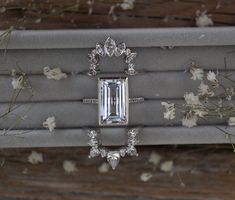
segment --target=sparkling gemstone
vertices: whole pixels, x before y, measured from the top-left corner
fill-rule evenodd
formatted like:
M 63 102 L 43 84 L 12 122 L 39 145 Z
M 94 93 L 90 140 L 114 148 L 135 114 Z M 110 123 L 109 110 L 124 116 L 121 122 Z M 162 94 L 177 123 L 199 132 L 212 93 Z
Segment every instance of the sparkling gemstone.
M 134 138 L 130 138 L 128 141 L 129 144 L 134 145 L 138 144 L 140 142 Z
M 128 70 L 124 71 L 127 72 L 125 73 L 129 75 L 133 75 L 137 74 L 136 70 L 133 68 L 129 68 L 128 66 Z
M 88 144 L 93 147 L 94 146 L 98 146 L 98 141 L 96 139 L 92 138 L 89 142 Z
M 128 47 L 125 52 L 126 55 L 128 55 L 132 52 L 131 51 Z
M 89 156 L 87 157 L 92 158 L 98 156 L 100 153 L 98 149 L 96 148 L 91 148 L 90 151 Z
M 102 44 L 98 43 L 96 45 L 96 50 L 97 54 L 103 57 L 104 55 L 105 57 L 105 52 Z
M 119 163 L 120 159 L 120 155 L 118 151 L 109 151 L 107 155 L 107 160 L 108 162 L 111 166 L 114 171 L 115 169 Z
M 129 53 L 126 57 L 126 63 L 129 63 L 133 61 L 133 60 L 137 55 L 137 53 Z
M 122 77 L 118 78 L 99 78 L 98 91 L 99 91 L 98 98 L 99 121 L 99 125 L 103 126 L 114 125 L 127 125 L 128 123 L 128 119 L 129 111 L 128 107 L 129 103 L 128 86 L 128 78 L 126 77 Z
M 87 74 L 90 76 L 96 76 L 98 72 L 96 70 L 92 69 L 91 68 Z
M 101 150 L 100 148 L 100 153 L 102 158 L 106 157 L 107 155 L 107 149 L 103 148 Z
M 126 44 L 125 43 L 122 43 L 118 44 L 116 49 L 115 52 L 115 56 L 120 56 L 124 53 L 126 48 Z
M 95 55 L 91 53 L 92 54 L 88 54 L 88 60 L 89 62 L 94 64 L 98 63 L 98 58 L 95 56 L 97 55 Z
M 97 137 L 97 132 L 94 130 L 90 130 L 88 134 L 88 135 L 90 138 L 94 138 Z
M 96 70 L 98 66 L 98 63 L 95 64 L 93 63 L 90 64 L 90 69 L 92 70 Z
M 114 53 L 116 48 L 116 44 L 114 40 L 109 37 L 109 39 L 108 37 L 104 44 L 104 50 L 106 54 L 110 57 L 113 56 Z
M 122 147 L 124 148 L 120 148 L 119 151 L 120 154 L 123 158 L 126 154 L 126 148 Z
M 127 154 L 131 156 L 138 156 L 138 155 L 137 151 L 135 147 L 131 145 L 132 146 L 128 146 L 127 149 Z
M 128 135 L 134 137 L 138 134 L 138 129 L 132 129 L 128 131 Z

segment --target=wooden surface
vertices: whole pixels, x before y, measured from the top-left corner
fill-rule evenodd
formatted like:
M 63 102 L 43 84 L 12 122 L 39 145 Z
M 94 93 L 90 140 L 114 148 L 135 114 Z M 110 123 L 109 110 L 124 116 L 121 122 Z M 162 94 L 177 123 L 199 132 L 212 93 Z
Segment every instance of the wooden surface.
M 116 17 L 109 16 L 110 7 L 123 1 L 119 0 L 95 0 L 93 7 L 93 11 L 92 15 L 88 15 L 89 7 L 86 0 L 76 1 L 78 0 L 41 0 L 43 1 L 35 0 L 0 0 L 4 8 L 0 9 L 0 28 L 3 29 L 13 26 L 18 29 L 37 29 L 86 28 L 101 28 L 106 27 L 110 28 L 123 27 L 176 27 L 195 26 L 195 19 L 197 10 L 203 11 L 207 10 L 212 16 L 215 26 L 230 26 L 235 25 L 235 17 L 234 13 L 235 9 L 235 0 L 136 0 L 135 6 L 133 10 L 124 11 L 120 8 L 116 8 L 114 11 Z
M 123 160 L 116 171 L 100 174 L 97 169 L 103 161 L 99 159 L 87 160 L 88 148 L 47 148 L 35 149 L 44 154 L 44 162 L 39 165 L 32 165 L 26 161 L 32 149 L 0 149 L 0 200 L 76 200 L 117 200 L 122 199 L 155 200 L 231 200 L 235 199 L 234 189 L 235 185 L 235 165 L 234 154 L 230 146 L 181 146 L 177 148 L 172 146 L 154 147 L 139 147 L 140 154 L 139 158 L 128 158 Z M 93 9 L 93 14 L 89 16 L 87 0 L 80 0 L 78 11 L 75 0 L 53 0 L 47 1 L 13 0 L 9 1 L 1 0 L 0 19 L 0 29 L 5 29 L 13 26 L 17 29 L 40 29 L 91 28 L 142 27 L 174 27 L 195 26 L 195 11 L 200 10 L 207 10 L 212 16 L 215 26 L 229 26 L 235 24 L 235 0 L 229 0 L 180 0 L 176 1 L 150 0 L 136 0 L 135 9 L 128 11 L 122 11 L 119 7 L 115 11 L 118 20 L 108 15 L 110 7 L 120 1 L 112 0 L 108 1 L 96 0 Z M 147 162 L 149 156 L 152 151 L 160 153 L 163 160 L 174 160 L 174 166 L 171 173 L 160 172 L 159 166 L 153 171 L 153 165 Z M 65 173 L 62 167 L 63 160 L 72 160 L 76 162 L 79 171 L 71 175 Z M 154 177 L 147 182 L 140 181 L 140 175 L 144 172 L 152 172 Z
M 110 171 L 102 174 L 98 172 L 98 166 L 102 164 L 102 159 L 97 159 L 87 160 L 87 153 L 88 149 L 73 148 L 35 149 L 44 154 L 44 163 L 37 165 L 32 165 L 27 162 L 27 158 L 31 151 L 30 149 L 21 149 L 1 150 L 0 154 L 2 166 L 0 169 L 0 199 L 5 200 L 30 200 L 34 199 L 41 200 L 99 200 L 130 200 L 134 199 L 147 200 L 233 200 L 235 195 L 234 189 L 235 181 L 235 165 L 234 154 L 230 148 L 219 146 L 175 147 L 169 147 L 151 147 L 139 148 L 141 157 L 135 158 L 127 158 L 122 160 L 116 171 Z M 162 161 L 169 160 L 174 160 L 174 165 L 172 171 L 167 173 L 159 170 L 159 166 L 154 170 L 152 164 L 148 163 L 148 159 L 150 154 L 153 150 L 158 152 L 162 157 Z M 72 160 L 76 162 L 79 171 L 69 175 L 65 173 L 62 167 L 63 160 Z M 151 172 L 154 176 L 147 182 L 140 181 L 140 175 L 145 172 Z

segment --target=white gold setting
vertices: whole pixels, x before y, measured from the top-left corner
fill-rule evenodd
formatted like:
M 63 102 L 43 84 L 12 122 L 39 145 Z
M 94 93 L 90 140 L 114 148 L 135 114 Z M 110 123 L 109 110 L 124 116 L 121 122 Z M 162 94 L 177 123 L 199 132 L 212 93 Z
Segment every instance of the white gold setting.
M 91 130 L 89 130 L 88 135 L 90 139 L 88 143 L 88 144 L 91 148 L 90 149 L 89 158 L 93 158 L 99 156 L 103 157 L 101 158 L 106 158 L 108 163 L 110 164 L 113 170 L 115 170 L 118 164 L 119 164 L 120 158 L 126 156 L 126 155 L 133 156 L 138 156 L 137 150 L 135 146 L 137 143 L 138 145 L 138 141 L 136 138 L 139 132 L 139 129 L 137 128 L 131 128 L 127 133 L 127 137 L 128 137 L 126 146 L 123 146 L 115 150 L 110 150 L 107 148 L 102 146 L 101 142 L 99 138 L 99 132 L 93 129 Z
M 94 98 L 84 98 L 82 101 L 82 103 L 87 104 L 98 104 L 98 99 Z M 140 103 L 144 102 L 144 98 L 142 97 L 136 97 L 132 98 L 129 98 L 129 104 L 132 103 Z
M 129 119 L 129 103 L 140 103 L 144 101 L 144 97 L 139 97 L 129 98 L 129 93 L 128 76 L 123 76 L 101 77 L 98 78 L 97 98 L 84 98 L 82 102 L 88 104 L 98 104 L 98 122 L 99 126 L 124 126 L 128 125 Z M 113 170 L 116 168 L 121 158 L 127 155 L 132 156 L 138 156 L 135 146 L 139 141 L 135 138 L 139 132 L 139 128 L 131 128 L 127 133 L 127 144 L 119 148 L 112 150 L 102 146 L 99 135 L 100 132 L 94 129 L 88 131 L 88 135 L 90 139 L 88 143 L 91 148 L 90 149 L 89 158 L 100 156 L 107 159 L 107 161 L 111 166 Z M 99 63 L 100 58 L 107 56 L 110 57 L 116 56 L 117 57 L 124 55 L 125 63 L 128 65 L 124 72 L 128 75 L 133 75 L 137 74 L 133 64 L 134 58 L 138 55 L 127 48 L 125 43 L 117 44 L 114 40 L 109 37 L 103 44 L 97 43 L 96 48 L 91 51 L 88 55 L 88 60 L 90 64 L 90 68 L 88 74 L 90 76 L 96 76 L 100 72 Z
M 129 98 L 128 78 L 126 77 L 99 77 L 98 80 L 98 98 L 84 98 L 82 102 L 88 104 L 98 104 L 98 118 L 99 126 L 119 126 L 128 125 L 129 117 L 129 104 L 132 103 L 140 103 L 144 102 L 144 98 L 143 97 L 139 97 Z
M 137 74 L 137 72 L 134 68 L 134 64 L 133 63 L 134 59 L 137 55 L 137 53 L 133 52 L 128 48 L 127 48 L 125 43 L 116 44 L 116 43 L 112 38 L 108 37 L 103 45 L 99 43 L 96 44 L 96 48 L 91 51 L 88 55 L 88 60 L 90 64 L 90 68 L 88 74 L 90 76 L 95 76 L 100 72 L 99 63 L 100 58 L 103 57 L 107 56 L 110 57 L 114 56 L 119 57 L 123 55 L 125 56 L 125 63 L 127 64 L 127 68 L 125 71 L 125 73 L 129 75 L 133 75 Z

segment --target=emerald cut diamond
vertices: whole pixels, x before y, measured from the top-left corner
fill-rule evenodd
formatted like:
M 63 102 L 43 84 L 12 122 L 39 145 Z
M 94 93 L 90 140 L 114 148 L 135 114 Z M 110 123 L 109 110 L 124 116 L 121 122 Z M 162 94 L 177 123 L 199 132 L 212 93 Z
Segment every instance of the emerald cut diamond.
M 128 123 L 129 107 L 128 82 L 128 78 L 126 77 L 111 78 L 101 77 L 100 79 L 99 77 L 98 88 L 98 109 L 99 125 L 102 126 L 123 125 L 127 125 Z

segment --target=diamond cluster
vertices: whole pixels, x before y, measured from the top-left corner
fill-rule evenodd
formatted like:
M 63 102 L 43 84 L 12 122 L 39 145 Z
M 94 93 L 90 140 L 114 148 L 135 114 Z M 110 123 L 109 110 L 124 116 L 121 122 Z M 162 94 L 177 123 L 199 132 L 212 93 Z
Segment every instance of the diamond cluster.
M 99 72 L 99 61 L 101 57 L 109 56 L 110 57 L 114 56 L 118 57 L 122 55 L 126 56 L 125 57 L 125 62 L 127 65 L 127 70 L 124 71 L 129 75 L 134 75 L 137 73 L 135 69 L 134 70 L 134 65 L 133 63 L 134 59 L 137 55 L 137 53 L 133 52 L 128 48 L 126 48 L 126 44 L 124 43 L 116 44 L 116 42 L 112 39 L 109 37 L 108 37 L 103 45 L 99 43 L 96 44 L 96 48 L 91 51 L 88 55 L 88 60 L 90 64 L 90 68 L 88 74 L 88 75 L 93 76 L 97 75 Z
M 88 157 L 91 158 L 96 157 L 100 155 L 103 159 L 104 158 L 106 157 L 107 161 L 111 166 L 113 170 L 116 168 L 119 163 L 121 157 L 123 157 L 127 155 L 132 156 L 138 156 L 137 150 L 135 147 L 136 144 L 138 144 L 138 140 L 136 138 L 139 132 L 139 129 L 137 128 L 133 128 L 128 131 L 128 140 L 127 145 L 119 148 L 120 149 L 114 150 L 110 150 L 104 147 L 101 147 L 100 144 L 98 137 L 98 132 L 95 130 L 90 130 L 88 133 L 89 139 L 90 137 L 89 146 L 91 147 L 90 152 Z

